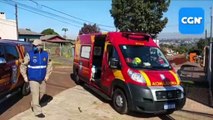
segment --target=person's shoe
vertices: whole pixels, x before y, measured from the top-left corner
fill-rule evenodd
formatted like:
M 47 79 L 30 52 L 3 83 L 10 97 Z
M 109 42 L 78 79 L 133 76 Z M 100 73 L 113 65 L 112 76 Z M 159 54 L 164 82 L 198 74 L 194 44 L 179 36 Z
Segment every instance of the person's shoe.
M 43 113 L 39 113 L 41 114 L 36 115 L 36 117 L 41 118 L 45 118 L 45 115 Z

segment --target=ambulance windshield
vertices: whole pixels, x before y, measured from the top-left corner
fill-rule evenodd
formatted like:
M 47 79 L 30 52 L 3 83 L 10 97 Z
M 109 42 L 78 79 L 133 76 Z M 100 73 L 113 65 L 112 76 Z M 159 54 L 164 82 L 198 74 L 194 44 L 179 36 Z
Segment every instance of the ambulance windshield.
M 163 54 L 160 50 L 159 48 L 155 47 L 145 46 L 141 46 L 125 45 L 121 45 L 120 48 L 127 64 L 128 66 L 132 68 L 147 69 L 171 69 L 171 65 L 170 67 L 169 63 Z

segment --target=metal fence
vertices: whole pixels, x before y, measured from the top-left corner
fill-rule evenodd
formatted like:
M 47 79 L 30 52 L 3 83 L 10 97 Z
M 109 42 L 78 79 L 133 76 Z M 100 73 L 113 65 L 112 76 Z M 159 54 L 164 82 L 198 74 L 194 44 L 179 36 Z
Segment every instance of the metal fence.
M 69 43 L 64 44 L 60 45 L 59 43 L 45 43 L 44 47 L 47 52 L 51 55 L 58 56 L 62 56 L 67 58 L 71 58 L 73 53 L 72 49 L 73 51 L 73 45 Z

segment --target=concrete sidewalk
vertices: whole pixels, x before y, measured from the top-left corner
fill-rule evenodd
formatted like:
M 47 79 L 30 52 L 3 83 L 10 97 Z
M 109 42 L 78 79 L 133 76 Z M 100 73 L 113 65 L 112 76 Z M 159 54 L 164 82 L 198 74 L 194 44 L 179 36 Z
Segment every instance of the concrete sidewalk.
M 145 115 L 145 114 L 131 116 L 129 115 L 121 115 L 116 112 L 108 103 L 104 103 L 92 94 L 90 93 L 80 86 L 76 86 L 76 87 L 71 88 L 60 93 L 53 98 L 53 99 L 47 106 L 43 107 L 43 112 L 46 116 L 45 120 L 99 120 L 107 120 L 111 119 L 116 120 L 138 120 L 142 118 L 145 119 L 152 119 L 156 120 L 167 119 L 175 119 L 192 120 L 190 119 L 198 120 L 202 119 L 209 120 L 213 118 L 213 109 L 209 107 L 203 105 L 192 100 L 188 99 L 187 100 L 186 104 L 183 109 L 184 110 L 174 112 L 172 115 L 162 116 Z M 30 109 L 13 117 L 11 120 L 36 120 L 39 118 L 36 118 Z

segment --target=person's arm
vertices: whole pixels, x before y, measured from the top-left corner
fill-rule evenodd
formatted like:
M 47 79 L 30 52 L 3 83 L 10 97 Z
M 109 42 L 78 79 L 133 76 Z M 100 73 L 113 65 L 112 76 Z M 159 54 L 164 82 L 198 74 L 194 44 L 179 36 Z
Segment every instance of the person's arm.
M 29 54 L 27 53 L 24 58 L 24 60 L 21 64 L 20 69 L 20 71 L 23 77 L 25 82 L 28 82 L 27 71 L 27 67 L 30 60 Z
M 52 72 L 53 66 L 52 67 L 52 62 L 50 58 L 48 58 L 48 62 L 46 74 L 45 79 L 45 81 L 49 81 L 48 80 Z

